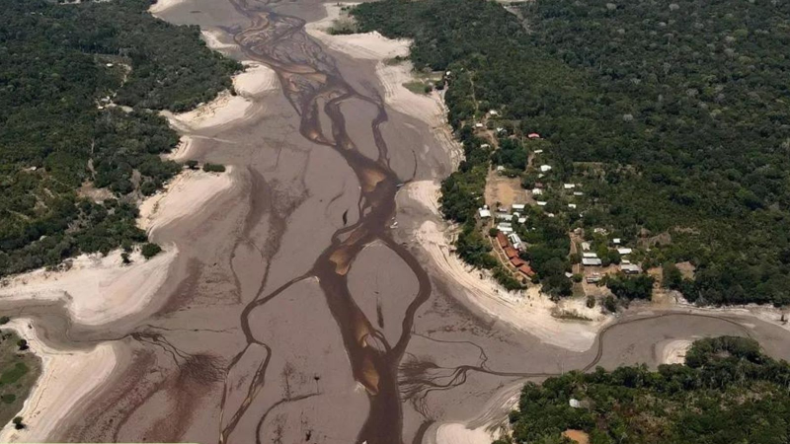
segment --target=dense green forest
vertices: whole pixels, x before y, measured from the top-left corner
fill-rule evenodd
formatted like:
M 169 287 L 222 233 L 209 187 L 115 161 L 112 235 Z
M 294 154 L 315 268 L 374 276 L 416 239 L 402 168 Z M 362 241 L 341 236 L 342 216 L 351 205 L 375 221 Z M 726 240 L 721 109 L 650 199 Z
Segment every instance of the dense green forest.
M 568 430 L 582 431 L 588 435 L 590 444 L 637 443 L 652 444 L 730 444 L 734 443 L 771 444 L 787 443 L 790 438 L 790 395 L 787 388 L 790 381 L 790 365 L 784 361 L 777 361 L 761 353 L 755 340 L 737 337 L 722 337 L 697 340 L 686 356 L 686 364 L 661 365 L 656 372 L 643 366 L 627 366 L 608 372 L 600 368 L 591 373 L 571 372 L 545 381 L 540 385 L 529 383 L 523 388 L 518 409 L 510 414 L 513 436 L 498 440 L 494 444 L 527 443 L 572 443 L 560 434 Z
M 141 0 L 124 0 L 63 5 L 41 0 L 0 0 L 0 141 L 0 276 L 56 263 L 81 252 L 104 252 L 147 239 L 144 233 L 135 226 L 136 209 L 133 199 L 141 194 L 152 194 L 181 167 L 158 156 L 173 149 L 179 137 L 154 110 L 184 111 L 214 97 L 220 91 L 231 86 L 230 75 L 241 66 L 210 51 L 201 40 L 198 27 L 174 27 L 145 12 L 152 2 Z M 104 200 L 93 200 L 78 191 L 82 185 L 111 192 Z
M 498 110 L 498 126 L 508 125 L 517 136 L 534 131 L 543 135 L 545 156 L 552 164 L 551 180 L 572 180 L 583 185 L 586 195 L 584 217 L 578 222 L 582 227 L 608 227 L 629 243 L 652 242 L 642 265 L 650 266 L 689 261 L 697 268 L 694 279 L 679 285 L 689 300 L 711 304 L 756 302 L 783 305 L 790 302 L 790 114 L 787 74 L 790 70 L 790 6 L 785 2 L 642 0 L 615 4 L 609 0 L 538 0 L 511 7 L 512 14 L 496 3 L 479 0 L 387 0 L 359 5 L 352 12 L 361 31 L 378 30 L 387 36 L 413 38 L 411 57 L 417 69 L 451 71 L 446 97 L 451 124 L 458 130 L 480 118 L 489 108 Z M 474 197 L 461 187 L 444 187 L 443 206 L 448 217 L 458 220 L 457 208 L 473 208 Z M 518 169 L 524 161 L 509 145 L 506 153 L 495 154 L 494 161 Z

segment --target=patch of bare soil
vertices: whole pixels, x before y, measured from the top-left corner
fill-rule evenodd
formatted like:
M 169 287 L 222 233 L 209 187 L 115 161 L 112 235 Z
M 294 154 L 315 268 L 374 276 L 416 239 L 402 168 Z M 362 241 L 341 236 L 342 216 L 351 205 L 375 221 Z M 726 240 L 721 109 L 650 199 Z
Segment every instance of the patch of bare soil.
M 485 195 L 485 201 L 491 207 L 503 206 L 504 207 L 509 207 L 513 204 L 534 204 L 535 202 L 521 186 L 520 178 L 511 178 L 501 175 L 496 170 L 491 170 L 488 175 L 486 182 Z

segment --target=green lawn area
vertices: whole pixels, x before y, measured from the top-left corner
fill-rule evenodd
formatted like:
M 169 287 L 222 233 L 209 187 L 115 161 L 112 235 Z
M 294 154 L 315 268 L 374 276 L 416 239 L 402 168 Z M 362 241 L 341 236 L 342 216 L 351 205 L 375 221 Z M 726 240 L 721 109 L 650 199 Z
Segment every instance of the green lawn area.
M 5 425 L 17 416 L 29 394 L 41 373 L 41 360 L 29 350 L 21 351 L 18 344 L 20 337 L 12 331 L 4 328 L 0 333 L 0 425 Z

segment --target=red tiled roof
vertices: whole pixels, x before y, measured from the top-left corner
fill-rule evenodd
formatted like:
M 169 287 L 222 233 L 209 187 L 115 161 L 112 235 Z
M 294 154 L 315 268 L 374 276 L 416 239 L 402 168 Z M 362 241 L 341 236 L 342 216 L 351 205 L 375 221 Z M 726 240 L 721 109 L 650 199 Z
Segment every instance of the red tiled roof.
M 515 257 L 518 257 L 518 251 L 511 247 L 506 247 L 504 250 L 508 258 L 511 259 Z
M 498 231 L 497 235 L 497 239 L 500 246 L 500 247 L 504 248 L 508 246 L 508 242 L 506 237 L 505 237 L 504 233 Z
M 529 277 L 533 276 L 534 275 L 534 271 L 532 270 L 530 266 L 525 264 L 519 267 L 518 268 L 519 271 Z
M 518 257 L 515 257 L 510 259 L 511 264 L 517 268 L 527 263 Z

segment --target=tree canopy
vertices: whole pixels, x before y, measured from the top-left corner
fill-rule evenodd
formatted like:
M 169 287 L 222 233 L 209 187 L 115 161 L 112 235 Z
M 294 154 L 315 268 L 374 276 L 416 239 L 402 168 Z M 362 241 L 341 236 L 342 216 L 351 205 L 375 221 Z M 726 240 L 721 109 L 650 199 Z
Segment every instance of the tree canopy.
M 591 373 L 571 372 L 545 381 L 540 385 L 528 382 L 523 389 L 519 403 L 519 410 L 511 413 L 513 437 L 500 440 L 495 444 L 515 443 L 572 442 L 561 437 L 564 431 L 577 430 L 588 434 L 590 444 L 627 443 L 660 444 L 729 444 L 733 443 L 772 444 L 786 443 L 790 437 L 790 395 L 786 389 L 790 377 L 790 365 L 784 361 L 777 361 L 761 353 L 758 345 L 752 338 L 726 337 L 697 340 L 687 353 L 686 364 L 660 365 L 657 371 L 651 371 L 645 366 L 624 366 L 610 372 L 600 368 Z
M 535 131 L 543 137 L 554 180 L 571 180 L 582 185 L 588 198 L 581 223 L 584 227 L 606 226 L 635 242 L 647 242 L 659 235 L 668 241 L 653 244 L 644 260 L 649 265 L 690 261 L 696 268 L 694 279 L 681 286 L 687 299 L 710 304 L 759 302 L 780 305 L 790 303 L 790 112 L 787 85 L 790 7 L 786 2 L 640 0 L 615 4 L 609 0 L 538 0 L 511 7 L 512 14 L 496 3 L 479 0 L 386 0 L 358 5 L 352 12 L 362 31 L 379 30 L 386 36 L 412 38 L 411 57 L 418 69 L 451 70 L 446 97 L 450 121 L 458 131 L 491 109 L 497 109 L 498 121 L 512 125 L 520 136 Z M 523 158 L 510 147 L 494 155 L 497 162 L 520 168 Z M 456 204 L 449 217 L 459 219 Z
M 230 75 L 241 66 L 210 51 L 200 39 L 198 27 L 177 27 L 156 19 L 146 12 L 151 2 L 140 0 L 59 4 L 41 0 L 0 0 L 0 143 L 0 276 L 60 262 L 64 258 L 84 252 L 106 252 L 123 244 L 145 241 L 145 234 L 134 225 L 137 211 L 133 201 L 142 194 L 151 194 L 181 167 L 159 157 L 178 144 L 178 136 L 154 110 L 184 111 L 214 97 L 220 91 L 231 86 Z M 100 191 L 93 195 L 85 189 Z

